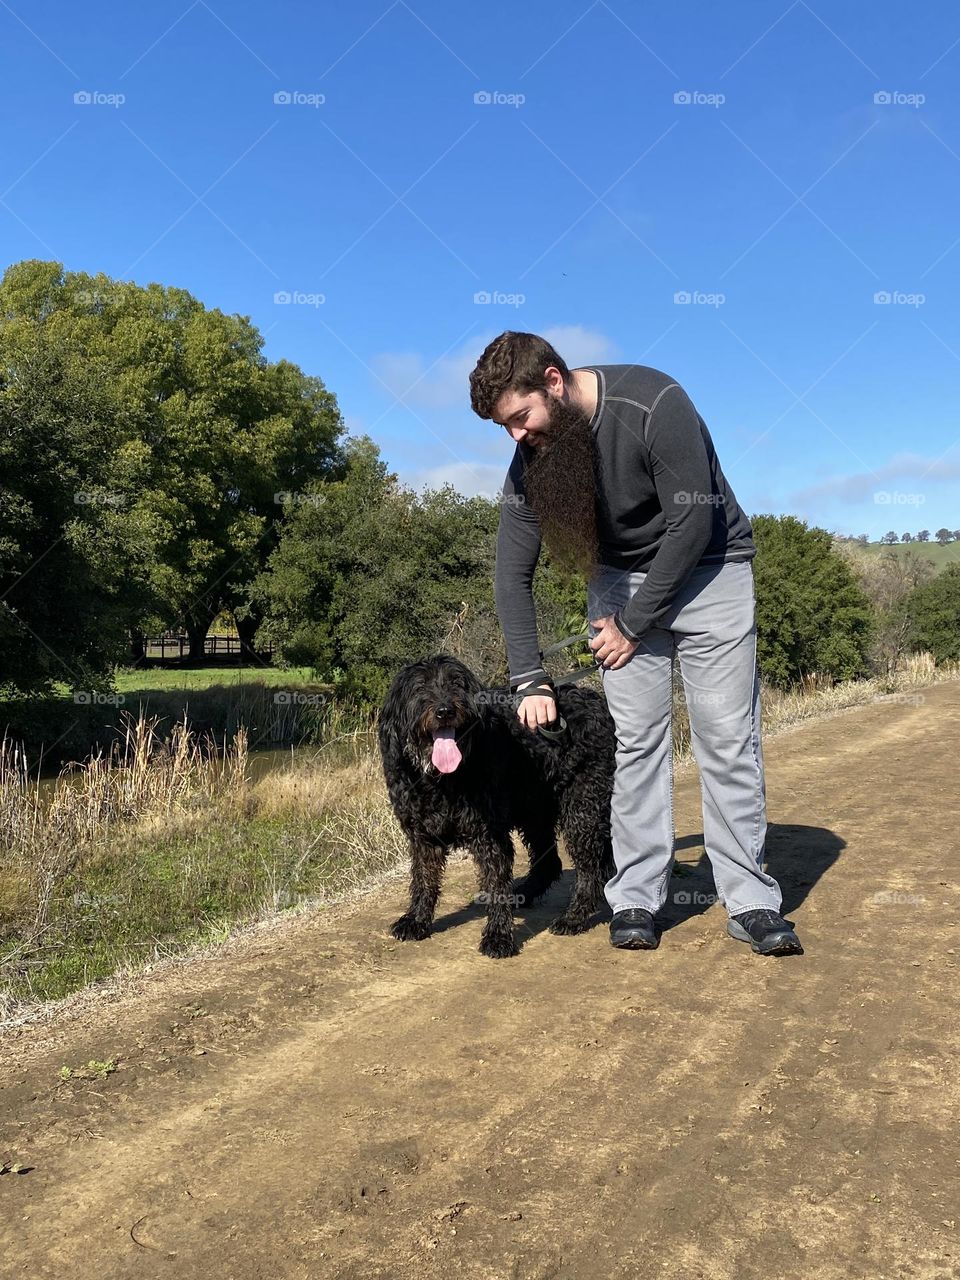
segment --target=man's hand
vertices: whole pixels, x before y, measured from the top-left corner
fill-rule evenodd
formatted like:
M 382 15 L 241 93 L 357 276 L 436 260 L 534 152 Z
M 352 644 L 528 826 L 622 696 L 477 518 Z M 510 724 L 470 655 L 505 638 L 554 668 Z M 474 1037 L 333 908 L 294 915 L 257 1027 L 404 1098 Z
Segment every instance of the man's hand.
M 557 705 L 554 697 L 547 695 L 531 695 L 523 698 L 519 704 L 517 712 L 518 716 L 529 730 L 536 732 L 538 725 L 549 725 L 555 722 L 557 718 Z M 530 681 L 518 687 L 518 692 L 538 682 Z
M 599 634 L 587 641 L 601 667 L 608 670 L 615 670 L 625 665 L 637 647 L 640 641 L 632 641 L 622 634 L 614 621 L 613 614 L 596 620 L 590 620 L 590 625 L 598 630 Z

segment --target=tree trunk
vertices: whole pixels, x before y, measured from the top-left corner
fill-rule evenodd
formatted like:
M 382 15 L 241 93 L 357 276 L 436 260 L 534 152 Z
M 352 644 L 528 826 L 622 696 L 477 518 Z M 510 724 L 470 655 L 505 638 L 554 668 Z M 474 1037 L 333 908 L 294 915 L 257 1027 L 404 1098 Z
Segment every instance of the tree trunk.
M 258 663 L 255 645 L 255 637 L 260 621 L 259 616 L 248 614 L 241 619 L 234 616 L 240 642 L 240 655 L 242 663 Z
M 209 625 L 208 622 L 198 622 L 192 619 L 187 619 L 186 628 L 189 639 L 189 660 L 194 661 L 202 661 L 205 655 L 205 641 Z

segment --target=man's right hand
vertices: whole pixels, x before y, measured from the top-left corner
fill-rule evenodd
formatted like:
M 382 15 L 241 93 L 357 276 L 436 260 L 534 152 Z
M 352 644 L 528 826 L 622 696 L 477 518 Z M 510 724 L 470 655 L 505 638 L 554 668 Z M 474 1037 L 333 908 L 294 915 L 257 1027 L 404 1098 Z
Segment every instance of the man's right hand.
M 557 707 L 556 698 L 538 693 L 522 698 L 517 711 L 518 716 L 528 729 L 535 732 L 539 725 L 551 725 L 557 720 Z M 532 681 L 518 687 L 518 692 L 538 682 Z

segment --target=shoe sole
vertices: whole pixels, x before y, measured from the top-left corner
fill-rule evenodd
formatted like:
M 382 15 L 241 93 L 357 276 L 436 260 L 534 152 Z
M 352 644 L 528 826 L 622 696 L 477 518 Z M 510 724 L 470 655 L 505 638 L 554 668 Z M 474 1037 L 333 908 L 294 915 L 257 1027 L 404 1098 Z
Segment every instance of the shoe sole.
M 748 942 L 755 953 L 769 955 L 804 954 L 802 946 L 796 934 L 791 930 L 771 934 L 760 944 L 735 920 L 729 919 L 727 923 L 727 931 L 730 936 L 739 941 Z
M 647 949 L 651 950 L 656 949 L 659 945 L 659 938 L 651 943 L 645 936 L 638 934 L 631 935 L 629 934 L 621 941 L 614 941 L 611 938 L 611 945 L 618 949 Z

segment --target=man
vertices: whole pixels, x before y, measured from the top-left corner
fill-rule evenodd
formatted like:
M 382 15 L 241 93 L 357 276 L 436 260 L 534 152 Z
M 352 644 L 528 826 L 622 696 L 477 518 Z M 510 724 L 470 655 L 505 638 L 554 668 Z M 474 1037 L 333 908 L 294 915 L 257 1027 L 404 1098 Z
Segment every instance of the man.
M 752 558 L 756 552 L 751 527 L 723 474 L 706 426 L 681 386 L 661 371 L 642 365 L 584 366 L 571 371 L 553 347 L 538 335 L 507 331 L 488 345 L 470 376 L 473 411 L 505 427 L 517 445 L 503 488 L 497 544 L 495 600 L 507 647 L 512 689 L 528 689 L 517 713 L 531 731 L 556 719 L 555 690 L 540 661 L 532 583 L 542 539 L 561 563 L 581 570 L 587 578 L 590 639 L 619 741 L 611 813 L 615 873 L 606 885 L 612 946 L 651 950 L 660 944 L 655 916 L 664 903 L 674 860 L 671 709 L 673 656 L 679 660 L 702 788 L 704 839 L 720 900 L 728 911 L 727 932 L 763 954 L 803 953 L 798 936 L 779 912 L 783 896 L 776 880 L 762 869 L 766 823 Z

